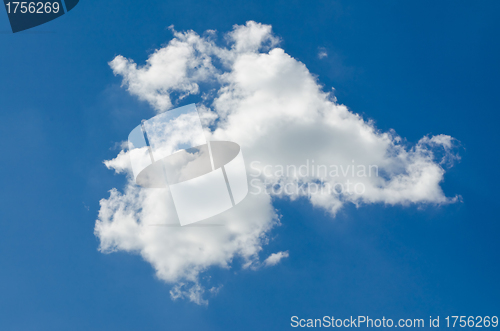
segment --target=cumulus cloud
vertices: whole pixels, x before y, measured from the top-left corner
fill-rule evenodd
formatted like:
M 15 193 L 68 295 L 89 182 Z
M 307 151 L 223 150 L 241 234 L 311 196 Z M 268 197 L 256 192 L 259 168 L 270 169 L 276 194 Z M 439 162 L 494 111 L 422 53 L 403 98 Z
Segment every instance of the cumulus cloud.
M 236 26 L 226 36 L 227 45 L 221 47 L 213 40 L 214 32 L 201 36 L 192 31 L 178 32 L 172 29 L 174 37 L 167 45 L 153 53 L 144 65 L 138 66 L 133 60 L 118 56 L 109 63 L 113 72 L 122 77 L 124 86 L 130 93 L 147 102 L 158 112 L 166 111 L 188 95 L 200 95 L 199 113 L 211 140 L 227 140 L 236 142 L 241 146 L 250 176 L 250 195 L 237 206 L 194 227 L 180 227 L 168 189 L 143 189 L 135 185 L 130 175 L 129 151 L 122 150 L 115 159 L 105 161 L 106 167 L 128 175 L 128 183 L 122 192 L 112 188 L 109 198 L 102 200 L 95 231 L 102 252 L 125 251 L 139 254 L 155 268 L 157 277 L 173 285 L 171 295 L 172 299 L 183 298 L 206 305 L 205 286 L 219 289 L 218 284 L 204 284 L 200 275 L 210 267 L 230 268 L 235 260 L 242 261 L 243 268 L 275 265 L 283 258 L 288 256 L 288 251 L 272 254 L 263 263 L 259 262 L 259 255 L 268 239 L 269 232 L 281 222 L 272 205 L 272 198 L 294 199 L 303 198 L 334 215 L 345 205 L 351 203 L 357 205 L 379 203 L 391 205 L 429 204 L 446 204 L 456 201 L 457 197 L 447 198 L 441 189 L 446 167 L 459 158 L 454 153 L 455 139 L 447 135 L 425 136 L 412 146 L 394 132 L 381 132 L 374 125 L 338 102 L 331 93 L 325 92 L 315 76 L 300 62 L 278 47 L 279 39 L 272 34 L 271 26 L 248 21 L 246 25 Z M 201 87 L 206 83 L 213 91 L 204 91 Z
M 263 263 L 266 266 L 273 266 L 277 264 L 284 258 L 290 257 L 289 256 L 289 252 L 287 251 L 283 251 L 285 252 L 280 252 L 271 254 Z

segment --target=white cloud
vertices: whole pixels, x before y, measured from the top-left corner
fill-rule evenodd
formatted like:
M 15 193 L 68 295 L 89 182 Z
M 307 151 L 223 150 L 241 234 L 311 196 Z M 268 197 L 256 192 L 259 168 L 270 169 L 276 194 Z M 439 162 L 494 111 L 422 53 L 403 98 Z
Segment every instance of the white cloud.
M 181 99 L 190 94 L 195 94 L 199 92 L 198 82 L 209 79 L 216 71 L 211 62 L 210 53 L 207 52 L 212 45 L 191 32 L 184 34 L 175 33 L 177 37 L 170 42 L 167 47 L 159 49 L 149 58 L 144 66 L 138 67 L 135 62 L 119 55 L 109 63 L 115 75 L 120 75 L 124 78 L 122 84 L 127 87 L 130 93 L 139 97 L 139 99 L 147 101 L 158 111 L 164 111 L 172 107 L 170 93 L 176 92 L 180 94 Z
M 171 297 L 174 301 L 180 298 L 187 299 L 199 305 L 208 305 L 208 301 L 202 298 L 205 291 L 203 287 L 198 284 L 194 284 L 193 286 L 189 287 L 185 290 L 182 288 L 186 285 L 183 283 L 179 283 L 174 286 L 170 292 Z
M 284 258 L 290 257 L 289 256 L 289 252 L 287 251 L 283 251 L 285 252 L 280 252 L 271 254 L 263 263 L 266 266 L 273 266 L 277 264 Z
M 233 43 L 232 49 L 237 53 L 249 53 L 258 51 L 263 46 L 267 44 L 271 47 L 276 45 L 279 41 L 279 38 L 275 37 L 271 32 L 271 26 L 249 21 L 245 26 L 234 25 L 233 31 L 227 34 L 228 39 Z
M 263 237 L 278 221 L 268 195 L 250 195 L 235 208 L 206 221 L 197 223 L 195 227 L 178 227 L 176 214 L 168 189 L 142 189 L 130 182 L 123 194 L 113 189 L 109 198 L 101 200 L 101 207 L 95 229 L 95 233 L 101 240 L 100 250 L 104 252 L 123 251 L 138 253 L 155 268 L 158 277 L 172 284 L 183 280 L 197 284 L 199 273 L 214 265 L 227 268 L 237 254 L 249 267 L 256 262 L 263 243 Z
M 328 57 L 328 54 L 325 48 L 324 47 L 320 47 L 318 54 L 318 58 L 321 59 L 326 58 L 324 57 Z
M 444 165 L 458 158 L 453 153 L 455 141 L 452 137 L 444 135 L 423 138 L 412 147 L 394 132 L 380 132 L 373 124 L 339 104 L 333 95 L 325 92 L 306 66 L 276 46 L 279 40 L 272 34 L 270 26 L 249 21 L 245 26 L 237 26 L 226 36 L 230 47 L 218 47 L 209 37 L 201 37 L 192 31 L 182 33 L 174 31 L 174 39 L 151 55 L 144 66 L 137 66 L 132 60 L 119 56 L 109 63 L 115 74 L 123 76 L 123 83 L 133 95 L 149 102 L 159 113 L 168 109 L 177 101 L 172 95 L 201 94 L 199 106 L 204 124 L 215 126 L 210 134 L 213 140 L 230 140 L 240 144 L 253 183 L 251 190 L 261 189 L 262 194 L 250 194 L 240 205 L 206 222 L 225 226 L 179 227 L 164 224 L 176 222 L 176 215 L 167 189 L 140 189 L 130 179 L 123 193 L 113 189 L 109 198 L 101 200 L 101 207 L 95 229 L 102 252 L 123 251 L 138 253 L 154 267 L 159 278 L 173 284 L 172 298 L 185 298 L 199 304 L 206 303 L 200 274 L 213 266 L 229 268 L 234 259 L 242 259 L 244 267 L 259 267 L 259 255 L 270 231 L 279 221 L 263 181 L 267 180 L 267 187 L 283 187 L 288 184 L 313 186 L 325 188 L 358 183 L 365 191 L 344 193 L 270 192 L 275 196 L 293 199 L 302 196 L 308 198 L 312 204 L 330 212 L 332 216 L 347 203 L 359 205 L 375 203 L 410 205 L 426 203 L 443 204 L 454 202 L 457 198 L 446 198 L 440 186 L 445 172 Z M 317 171 L 302 177 L 274 172 L 271 176 L 264 176 L 263 171 L 268 165 L 275 169 L 280 166 L 298 167 L 309 164 L 341 167 L 340 176 L 325 176 Z M 104 163 L 119 173 L 130 173 L 129 151 L 121 151 L 117 158 Z M 359 168 L 372 165 L 379 176 L 359 176 Z M 268 258 L 263 265 L 271 265 L 289 253 L 281 252 Z M 216 92 L 201 91 L 199 83 L 217 84 Z M 217 68 L 212 63 L 222 63 Z

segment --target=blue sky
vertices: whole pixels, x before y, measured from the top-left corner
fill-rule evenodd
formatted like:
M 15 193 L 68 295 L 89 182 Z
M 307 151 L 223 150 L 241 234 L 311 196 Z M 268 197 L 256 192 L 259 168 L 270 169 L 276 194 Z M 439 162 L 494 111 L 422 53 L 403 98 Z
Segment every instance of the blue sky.
M 219 330 L 289 329 L 291 315 L 316 319 L 328 314 L 343 317 L 362 315 L 394 318 L 426 318 L 430 315 L 499 315 L 499 224 L 497 212 L 499 117 L 499 3 L 491 2 L 332 2 L 266 1 L 242 4 L 216 1 L 153 2 L 121 1 L 94 2 L 82 0 L 70 13 L 44 25 L 12 35 L 6 13 L 0 14 L 1 66 L 0 92 L 1 108 L 2 185 L 0 205 L 0 326 L 2 330 Z M 280 46 L 290 55 L 305 64 L 327 90 L 334 88 L 337 99 L 351 110 L 373 121 L 383 132 L 393 128 L 412 145 L 426 134 L 447 134 L 461 141 L 461 161 L 446 172 L 442 187 L 446 196 L 461 195 L 464 202 L 441 206 L 425 205 L 397 206 L 369 205 L 358 208 L 349 204 L 334 217 L 305 200 L 273 202 L 282 215 L 282 225 L 271 232 L 271 240 L 261 255 L 289 249 L 290 256 L 275 267 L 254 271 L 242 269 L 236 260 L 232 269 L 210 268 L 206 274 L 224 286 L 206 307 L 169 298 L 171 286 L 156 278 L 152 267 L 138 256 L 125 253 L 103 254 L 98 251 L 99 241 L 93 234 L 100 199 L 108 197 L 110 188 L 125 186 L 125 177 L 115 175 L 102 164 L 116 155 L 115 143 L 124 140 L 141 119 L 155 116 L 152 107 L 125 92 L 107 63 L 119 54 L 143 64 L 149 54 L 173 38 L 167 27 L 173 24 L 177 31 L 193 30 L 200 34 L 209 29 L 225 32 L 250 20 L 272 25 L 274 33 L 282 39 Z M 329 57 L 318 59 L 318 51 L 325 49 Z

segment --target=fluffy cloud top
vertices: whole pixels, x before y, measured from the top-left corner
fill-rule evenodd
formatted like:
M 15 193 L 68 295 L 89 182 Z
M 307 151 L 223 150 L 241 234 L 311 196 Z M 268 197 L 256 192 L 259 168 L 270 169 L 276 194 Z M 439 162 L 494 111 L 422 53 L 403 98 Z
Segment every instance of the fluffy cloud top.
M 314 75 L 300 62 L 278 47 L 279 39 L 273 35 L 269 25 L 248 22 L 243 26 L 236 26 L 226 36 L 227 46 L 216 45 L 212 30 L 203 37 L 192 31 L 174 33 L 174 38 L 164 47 L 155 51 L 144 65 L 140 66 L 120 55 L 110 62 L 113 72 L 123 78 L 123 84 L 130 93 L 147 102 L 158 112 L 166 111 L 189 94 L 201 94 L 198 107 L 211 140 L 227 140 L 236 142 L 241 146 L 251 181 L 250 193 L 241 204 L 194 227 L 180 227 L 175 225 L 177 219 L 168 189 L 143 189 L 136 186 L 130 176 L 123 193 L 113 188 L 109 198 L 101 200 L 101 207 L 95 229 L 102 252 L 124 251 L 138 253 L 154 267 L 159 278 L 174 285 L 171 294 L 173 299 L 185 298 L 199 304 L 204 304 L 205 287 L 215 284 L 202 284 L 200 274 L 213 265 L 228 269 L 235 258 L 242 259 L 244 267 L 272 266 L 288 255 L 288 251 L 271 255 L 262 264 L 258 257 L 271 229 L 280 223 L 272 204 L 272 196 L 293 199 L 302 197 L 330 212 L 332 216 L 348 202 L 358 205 L 376 203 L 409 205 L 423 203 L 446 204 L 457 200 L 445 196 L 440 186 L 445 172 L 445 167 L 458 157 L 453 154 L 454 138 L 444 135 L 424 137 L 414 146 L 406 146 L 395 132 L 381 132 L 373 125 L 337 102 L 334 96 L 324 91 Z M 106 167 L 130 174 L 129 151 L 122 150 L 116 159 L 105 161 Z M 216 91 L 202 91 L 203 82 Z
M 265 261 L 264 259 L 264 265 L 267 266 L 273 266 L 279 263 L 283 258 L 287 258 L 289 256 L 289 252 L 287 251 L 283 252 L 280 252 L 271 254 Z

